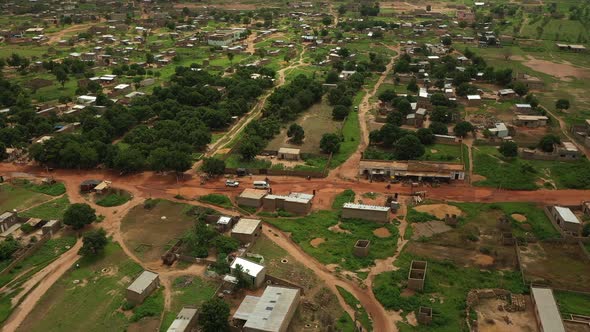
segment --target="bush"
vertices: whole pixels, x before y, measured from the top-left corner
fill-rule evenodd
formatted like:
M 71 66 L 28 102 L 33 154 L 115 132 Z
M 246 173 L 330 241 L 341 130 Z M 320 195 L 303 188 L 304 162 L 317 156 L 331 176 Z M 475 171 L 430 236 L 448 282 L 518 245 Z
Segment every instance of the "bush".
M 209 194 L 200 197 L 199 200 L 201 202 L 207 203 L 215 205 L 224 207 L 231 208 L 233 205 L 230 198 L 228 196 L 221 194 Z
M 130 195 L 126 193 L 120 194 L 116 193 L 112 193 L 112 194 L 107 195 L 96 201 L 96 204 L 100 206 L 107 207 L 112 207 L 121 205 L 125 203 L 131 199 Z
M 149 198 L 144 201 L 144 209 L 150 210 L 155 207 L 158 204 L 159 200 L 157 199 L 153 199 Z

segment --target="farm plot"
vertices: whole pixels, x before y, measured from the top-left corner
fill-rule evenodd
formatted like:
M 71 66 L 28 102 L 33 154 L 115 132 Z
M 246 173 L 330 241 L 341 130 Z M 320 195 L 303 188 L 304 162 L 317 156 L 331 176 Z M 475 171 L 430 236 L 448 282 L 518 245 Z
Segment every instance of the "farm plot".
M 566 244 L 539 242 L 519 247 L 522 268 L 527 282 L 544 283 L 549 285 L 554 288 L 585 292 L 590 291 L 590 266 L 585 256 L 580 247 L 576 244 Z
M 174 243 L 176 239 L 182 236 L 193 224 L 194 217 L 187 215 L 186 212 L 189 206 L 185 204 L 176 203 L 164 200 L 160 200 L 152 209 L 146 209 L 142 204 L 132 208 L 122 221 L 121 228 L 123 239 L 129 248 L 135 251 L 140 259 L 146 262 L 150 262 L 156 260 Z
M 17 331 L 26 331 L 30 332 L 39 331 L 121 331 L 126 329 L 131 321 L 119 309 L 124 301 L 124 293 L 127 286 L 142 270 L 140 266 L 128 258 L 116 243 L 109 243 L 103 254 L 97 257 L 82 258 L 79 262 L 79 268 L 71 269 L 49 289 Z
M 314 105 L 294 122 L 302 126 L 305 132 L 305 139 L 301 145 L 292 144 L 288 139 L 287 134 L 287 130 L 290 124 L 283 128 L 279 134 L 267 145 L 266 150 L 270 150 L 277 151 L 280 147 L 296 148 L 300 149 L 301 153 L 316 154 L 321 153 L 320 148 L 320 141 L 323 134 L 338 131 L 342 125 L 342 122 L 332 120 L 332 107 L 327 104 L 328 103 L 324 101 Z
M 10 185 L 11 184 L 0 185 L 0 212 L 9 211 L 16 209 L 19 211 L 25 208 L 45 202 L 52 198 L 50 196 L 39 192 L 35 192 L 22 187 Z

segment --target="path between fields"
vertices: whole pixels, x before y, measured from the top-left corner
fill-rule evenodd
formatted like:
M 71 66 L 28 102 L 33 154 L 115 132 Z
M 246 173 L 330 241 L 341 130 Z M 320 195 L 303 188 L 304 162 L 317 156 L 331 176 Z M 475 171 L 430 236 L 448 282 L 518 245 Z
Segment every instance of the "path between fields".
M 358 176 L 358 165 L 362 157 L 363 152 L 369 144 L 369 132 L 367 122 L 367 113 L 371 110 L 372 106 L 369 102 L 370 98 L 376 94 L 380 86 L 392 70 L 394 62 L 399 56 L 399 47 L 393 47 L 385 45 L 388 48 L 397 52 L 395 56 L 391 58 L 390 62 L 386 66 L 386 70 L 381 75 L 371 91 L 365 90 L 365 94 L 361 102 L 358 106 L 358 118 L 360 129 L 360 141 L 355 152 L 340 166 L 331 171 L 328 178 L 353 179 Z
M 66 28 L 54 33 L 47 34 L 48 38 L 48 44 L 53 44 L 57 43 L 61 40 L 68 34 L 72 32 L 80 32 L 85 31 L 92 26 L 96 24 L 97 23 L 83 23 L 85 24 L 80 24 L 72 25 Z
M 16 330 L 32 310 L 40 299 L 49 289 L 65 272 L 69 270 L 80 257 L 77 252 L 82 246 L 82 241 L 79 239 L 73 247 L 53 262 L 35 274 L 21 286 L 22 290 L 17 296 L 12 299 L 13 305 L 22 300 L 16 307 L 4 324 L 1 331 L 6 332 L 11 332 Z

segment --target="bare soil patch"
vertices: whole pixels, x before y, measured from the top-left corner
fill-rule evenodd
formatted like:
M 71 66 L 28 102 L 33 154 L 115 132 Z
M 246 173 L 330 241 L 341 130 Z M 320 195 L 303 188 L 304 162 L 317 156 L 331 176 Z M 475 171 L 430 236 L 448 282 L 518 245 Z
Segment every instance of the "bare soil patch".
M 325 239 L 323 238 L 315 238 L 310 241 L 310 244 L 315 248 L 319 247 L 321 244 L 325 242 Z
M 473 260 L 476 265 L 485 266 L 489 266 L 494 264 L 494 259 L 492 256 L 481 254 L 476 254 L 473 258 Z
M 416 312 L 412 311 L 406 317 L 408 324 L 412 326 L 417 326 L 418 324 L 415 313 Z
M 146 318 L 142 319 L 139 321 L 130 325 L 129 326 L 126 331 L 131 332 L 155 331 L 157 331 L 159 327 L 160 323 L 160 322 L 159 318 L 151 317 L 150 318 Z
M 418 223 L 414 223 L 410 225 L 413 229 L 413 234 L 412 239 L 416 240 L 422 237 L 430 237 L 436 234 L 446 232 L 452 230 L 452 228 L 441 221 L 427 221 L 429 222 Z
M 531 68 L 536 71 L 544 73 L 555 77 L 565 81 L 569 80 L 573 77 L 579 79 L 590 78 L 590 70 L 583 68 L 574 66 L 570 64 L 561 63 L 557 63 L 545 60 L 537 59 L 533 57 L 529 56 L 528 60 L 523 62 L 524 65 Z
M 380 227 L 382 228 L 375 229 L 373 232 L 374 235 L 381 238 L 386 238 L 391 236 L 391 235 L 390 231 L 386 228 L 384 227 Z
M 487 179 L 486 177 L 478 174 L 472 174 L 471 177 L 471 181 L 474 182 L 483 181 Z
M 348 230 L 343 229 L 340 227 L 341 223 L 342 222 L 337 222 L 339 223 L 328 228 L 330 231 L 338 233 L 345 233 L 349 234 L 352 233 Z
M 521 222 L 526 222 L 527 220 L 526 216 L 525 216 L 521 214 L 515 214 L 517 213 L 511 215 L 511 217 L 517 221 L 523 223 Z
M 526 300 L 526 310 L 521 312 L 510 312 L 497 310 L 499 307 L 507 303 L 505 301 L 498 299 L 480 299 L 479 305 L 475 307 L 478 318 L 478 327 L 479 331 L 486 332 L 537 332 L 538 330 L 535 324 L 530 324 L 536 320 L 533 311 L 533 306 L 529 297 L 527 295 Z
M 407 288 L 404 288 L 401 293 L 400 295 L 403 297 L 409 297 L 414 295 L 415 293 L 415 291 L 411 289 Z
M 450 214 L 450 215 L 454 214 L 458 216 L 462 214 L 462 211 L 458 207 L 446 204 L 430 204 L 426 205 L 421 205 L 414 208 L 417 211 L 431 214 L 440 219 L 444 218 L 446 214 Z

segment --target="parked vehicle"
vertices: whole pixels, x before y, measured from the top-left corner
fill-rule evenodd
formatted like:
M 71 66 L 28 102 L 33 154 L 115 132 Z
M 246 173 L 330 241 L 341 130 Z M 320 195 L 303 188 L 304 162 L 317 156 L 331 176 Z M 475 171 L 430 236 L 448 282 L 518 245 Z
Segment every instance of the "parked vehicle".
M 270 185 L 265 181 L 254 181 L 253 184 L 254 188 L 257 189 L 269 189 L 270 187 Z
M 239 182 L 234 180 L 229 179 L 225 181 L 225 186 L 228 187 L 237 187 L 239 186 Z

